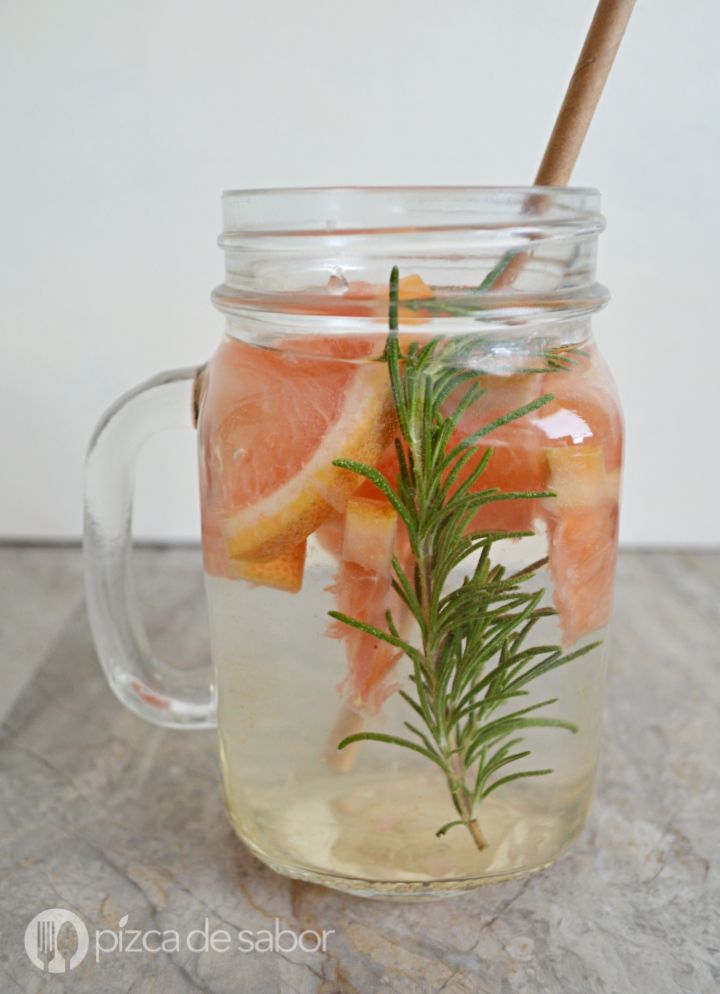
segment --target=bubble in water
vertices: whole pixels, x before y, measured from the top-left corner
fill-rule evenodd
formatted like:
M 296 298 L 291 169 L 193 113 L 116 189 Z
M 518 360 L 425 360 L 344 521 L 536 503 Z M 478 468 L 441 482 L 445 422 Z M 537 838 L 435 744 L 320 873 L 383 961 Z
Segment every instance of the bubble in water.
M 327 291 L 333 295 L 342 295 L 347 291 L 349 286 L 348 282 L 340 269 L 336 269 L 329 278 L 327 284 Z

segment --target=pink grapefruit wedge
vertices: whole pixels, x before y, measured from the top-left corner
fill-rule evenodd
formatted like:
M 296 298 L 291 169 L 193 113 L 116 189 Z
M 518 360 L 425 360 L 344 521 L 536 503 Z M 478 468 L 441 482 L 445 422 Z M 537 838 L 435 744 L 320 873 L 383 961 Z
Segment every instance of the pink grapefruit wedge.
M 372 343 L 351 338 L 342 357 L 335 342 L 334 359 L 308 354 L 323 344 L 310 341 L 304 350 L 269 350 L 226 339 L 210 366 L 201 417 L 201 465 L 205 502 L 217 521 L 231 559 L 272 560 L 297 547 L 336 510 L 341 510 L 362 481 L 358 475 L 332 465 L 335 459 L 348 458 L 373 464 L 378 461 L 395 428 L 387 372 L 384 364 L 343 361 L 367 356 Z

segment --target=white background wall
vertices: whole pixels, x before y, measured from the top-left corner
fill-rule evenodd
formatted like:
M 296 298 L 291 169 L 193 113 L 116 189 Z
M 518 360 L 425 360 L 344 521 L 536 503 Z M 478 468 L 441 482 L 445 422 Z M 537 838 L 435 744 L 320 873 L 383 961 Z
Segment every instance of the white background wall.
M 222 258 L 215 245 L 222 188 L 319 184 L 524 183 L 531 179 L 593 10 L 593 0 L 128 0 L 2 0 L 0 10 L 0 316 L 2 337 L 0 535 L 65 538 L 79 535 L 83 451 L 98 414 L 118 393 L 162 368 L 202 361 L 211 351 L 223 325 L 208 303 L 208 292 L 221 280 Z M 623 536 L 626 544 L 710 544 L 720 541 L 718 445 L 720 351 L 717 318 L 720 134 L 720 4 L 715 0 L 640 0 L 574 178 L 602 189 L 609 227 L 602 239 L 600 278 L 613 290 L 613 302 L 597 323 L 598 338 L 616 374 L 627 411 L 628 438 Z M 149 444 L 141 462 L 136 519 L 140 535 L 166 538 L 197 535 L 193 438 L 180 432 Z

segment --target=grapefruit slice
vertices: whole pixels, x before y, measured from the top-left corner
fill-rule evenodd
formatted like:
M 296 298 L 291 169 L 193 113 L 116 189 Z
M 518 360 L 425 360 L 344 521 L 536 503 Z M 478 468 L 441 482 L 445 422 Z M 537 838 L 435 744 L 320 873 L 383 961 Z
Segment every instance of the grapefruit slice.
M 212 515 L 205 510 L 202 517 L 203 549 L 203 561 L 205 572 L 212 576 L 235 580 L 241 579 L 256 585 L 268 586 L 288 592 L 294 593 L 299 592 L 302 586 L 306 556 L 306 542 L 301 543 L 271 560 L 233 560 L 228 557 L 225 543 L 218 525 Z
M 314 537 L 322 548 L 335 559 L 340 560 L 344 538 L 344 515 L 338 512 L 333 512 L 321 525 L 314 534 Z
M 349 501 L 344 518 L 342 544 L 334 546 L 342 558 L 334 582 L 328 589 L 334 595 L 337 610 L 382 630 L 387 630 L 386 612 L 391 609 L 396 626 L 402 631 L 409 619 L 409 613 L 392 586 L 392 553 L 409 569 L 410 559 L 409 543 L 404 528 L 399 527 L 398 515 L 387 501 L 355 496 Z M 383 641 L 338 621 L 332 621 L 326 634 L 345 642 L 348 673 L 339 690 L 347 692 L 347 705 L 355 711 L 375 712 L 394 689 L 387 679 L 402 653 Z M 326 539 L 331 543 L 336 540 L 331 530 Z
M 388 502 L 364 497 L 353 497 L 348 501 L 345 518 L 345 525 L 342 550 L 342 558 L 380 575 L 387 576 L 391 574 L 391 561 L 397 528 L 398 514 Z
M 372 340 L 351 339 L 347 345 L 347 355 L 340 358 L 336 341 L 333 358 L 309 355 L 319 343 L 308 342 L 304 351 L 274 351 L 226 339 L 212 362 L 201 417 L 201 466 L 204 500 L 216 516 L 231 559 L 273 560 L 298 547 L 334 510 L 341 510 L 361 482 L 360 476 L 334 466 L 332 461 L 343 457 L 376 464 L 394 431 L 394 416 L 386 366 L 345 361 L 369 355 Z
M 348 692 L 348 702 L 353 709 L 376 711 L 393 689 L 386 680 L 402 653 L 386 643 L 339 621 L 332 621 L 328 627 L 327 635 L 344 641 L 349 673 L 338 689 Z M 328 589 L 335 597 L 337 610 L 382 630 L 386 630 L 386 610 L 392 610 L 397 624 L 400 601 L 391 586 L 391 579 L 352 562 L 343 561 L 334 582 Z
M 546 450 L 545 455 L 549 469 L 549 485 L 556 496 L 546 503 L 551 513 L 561 513 L 567 509 L 590 506 L 602 501 L 605 496 L 612 498 L 614 488 L 606 470 L 602 447 L 598 445 L 587 445 L 575 447 L 568 446 Z
M 571 370 L 547 374 L 543 379 L 543 391 L 555 394 L 554 402 L 536 413 L 535 426 L 543 437 L 548 473 L 547 487 L 558 496 L 541 504 L 540 511 L 548 529 L 549 550 L 549 568 L 554 588 L 554 604 L 559 613 L 564 645 L 571 645 L 610 621 L 617 552 L 620 477 L 623 442 L 623 422 L 614 384 L 605 363 L 592 345 L 579 357 Z
M 488 464 L 472 489 L 476 491 L 492 488 L 507 492 L 543 491 L 546 485 L 546 468 L 539 445 L 539 437 L 531 414 L 493 430 L 479 445 L 459 476 L 458 483 L 462 483 L 474 471 L 489 447 L 493 450 Z M 543 394 L 541 378 L 535 374 L 513 375 L 480 374 L 474 383 L 485 391 L 463 415 L 452 440 L 453 445 L 501 417 L 539 398 Z M 532 529 L 537 512 L 536 501 L 527 498 L 493 502 L 479 509 L 471 525 L 472 530 L 526 531 Z M 464 394 L 464 390 L 450 399 L 455 405 Z
M 541 394 L 552 394 L 555 401 L 534 413 L 533 424 L 543 439 L 541 444 L 547 447 L 601 445 L 604 463 L 608 471 L 618 470 L 622 464 L 623 423 L 615 385 L 605 363 L 595 347 L 591 346 L 583 353 L 576 356 L 570 369 L 547 374 L 542 377 Z
M 472 529 L 535 530 L 541 521 L 548 530 L 550 571 L 565 644 L 570 644 L 608 622 L 611 610 L 617 539 L 619 474 L 622 457 L 622 420 L 612 380 L 596 350 L 592 347 L 575 357 L 573 367 L 553 373 L 481 377 L 487 392 L 465 414 L 458 425 L 457 441 L 498 417 L 545 394 L 553 394 L 555 400 L 535 411 L 488 434 L 487 443 L 493 450 L 487 467 L 473 489 L 496 488 L 502 491 L 554 491 L 557 496 L 553 499 L 498 501 L 480 509 L 471 525 Z M 486 450 L 481 445 L 460 477 L 465 480 Z
M 618 505 L 610 502 L 596 506 L 570 509 L 550 522 L 550 571 L 554 586 L 554 603 L 560 618 L 564 646 L 571 646 L 582 637 L 608 624 L 611 615 L 614 580 L 617 556 Z
M 567 447 L 548 450 L 549 482 L 557 497 L 545 502 L 549 537 L 549 567 L 554 589 L 554 602 L 559 614 L 565 646 L 571 645 L 584 636 L 606 625 L 610 620 L 617 550 L 619 470 L 607 471 L 601 446 L 582 446 L 577 448 Z
M 374 284 L 364 281 L 351 281 L 341 299 L 351 302 L 351 309 L 344 308 L 344 312 L 357 316 L 377 317 L 386 320 L 388 308 L 389 288 L 388 284 Z M 398 298 L 400 302 L 434 299 L 435 293 L 418 274 L 413 274 L 400 278 L 398 286 Z M 398 317 L 402 323 L 421 323 L 426 316 L 426 312 L 419 312 L 407 307 L 399 306 Z
M 237 576 L 255 585 L 269 586 L 286 592 L 295 593 L 299 592 L 302 586 L 306 557 L 306 541 L 285 551 L 275 558 L 268 560 L 230 560 L 237 570 Z

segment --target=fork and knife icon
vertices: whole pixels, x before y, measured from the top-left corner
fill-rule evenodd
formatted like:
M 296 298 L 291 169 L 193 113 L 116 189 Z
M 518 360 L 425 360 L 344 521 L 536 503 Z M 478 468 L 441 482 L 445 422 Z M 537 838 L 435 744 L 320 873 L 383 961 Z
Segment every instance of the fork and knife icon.
M 89 951 L 90 937 L 85 923 L 75 912 L 62 908 L 46 908 L 34 916 L 27 924 L 24 936 L 25 951 L 32 964 L 39 969 L 48 973 L 64 973 L 70 971 L 81 963 Z
M 58 929 L 55 921 L 51 919 L 38 919 L 37 924 L 37 949 L 38 955 L 43 965 L 43 969 L 51 973 L 67 972 L 71 954 L 70 950 L 62 951 L 57 944 L 60 931 L 65 923 L 61 923 Z

